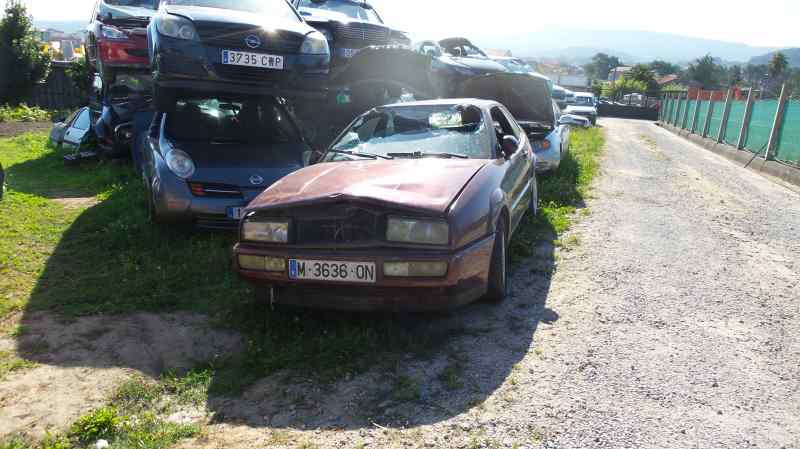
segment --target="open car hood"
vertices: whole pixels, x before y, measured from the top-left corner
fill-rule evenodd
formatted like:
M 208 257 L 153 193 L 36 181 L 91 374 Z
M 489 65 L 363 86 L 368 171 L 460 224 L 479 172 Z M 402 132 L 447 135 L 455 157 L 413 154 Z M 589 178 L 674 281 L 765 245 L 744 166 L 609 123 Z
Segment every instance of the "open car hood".
M 320 163 L 292 173 L 274 184 L 254 200 L 247 208 L 253 210 L 281 209 L 308 204 L 347 200 L 363 201 L 398 209 L 414 210 L 443 217 L 451 204 L 474 175 L 486 164 L 487 160 L 415 159 L 385 160 Z
M 506 73 L 496 73 L 471 78 L 462 83 L 459 89 L 459 96 L 466 98 L 472 98 L 485 99 L 497 101 L 506 106 L 518 122 L 537 122 L 548 125 L 554 124 L 555 119 L 550 88 L 546 78 L 528 74 Z

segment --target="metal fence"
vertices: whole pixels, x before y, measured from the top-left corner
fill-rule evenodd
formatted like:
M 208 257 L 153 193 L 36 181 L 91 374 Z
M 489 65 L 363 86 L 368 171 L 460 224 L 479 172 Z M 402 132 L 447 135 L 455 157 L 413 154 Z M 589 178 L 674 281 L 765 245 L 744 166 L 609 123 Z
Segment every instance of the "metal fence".
M 27 102 L 29 105 L 33 105 L 52 110 L 76 108 L 85 104 L 87 100 L 85 95 L 78 90 L 66 73 L 66 69 L 69 67 L 70 63 L 66 62 L 54 62 L 51 64 L 51 69 L 46 80 L 35 87 L 30 98 Z
M 668 94 L 663 97 L 660 112 L 660 121 L 695 134 L 715 140 L 765 157 L 794 165 L 800 166 L 800 100 L 790 100 L 785 88 L 779 99 L 755 99 L 757 93 L 752 93 L 747 101 L 735 101 L 731 91 L 726 101 L 701 100 L 699 95 L 690 99 L 687 94 Z

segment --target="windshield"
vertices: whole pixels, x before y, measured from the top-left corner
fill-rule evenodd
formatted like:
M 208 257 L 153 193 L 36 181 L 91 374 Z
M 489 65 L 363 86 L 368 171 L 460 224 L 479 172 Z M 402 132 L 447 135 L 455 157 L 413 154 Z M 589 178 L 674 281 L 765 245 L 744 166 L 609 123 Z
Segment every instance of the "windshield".
M 151 9 L 156 9 L 156 0 L 105 0 L 105 3 L 109 5 L 128 7 L 137 7 Z
M 533 68 L 529 65 L 519 60 L 509 59 L 502 59 L 497 61 L 501 64 L 512 73 L 530 73 L 534 72 Z
M 284 0 L 167 0 L 167 4 L 179 6 L 190 6 L 233 10 L 280 17 L 299 21 L 299 18 L 291 6 Z
M 552 94 L 552 98 L 556 100 L 562 100 L 566 98 L 566 93 L 564 90 L 558 89 L 553 89 Z
M 304 10 L 313 9 L 331 11 L 345 15 L 350 18 L 379 24 L 383 23 L 377 13 L 371 8 L 364 7 L 362 3 L 340 0 L 329 0 L 321 2 L 310 0 L 301 0 L 299 3 L 299 8 L 302 14 Z
M 241 100 L 232 100 L 217 98 L 193 99 L 184 99 L 177 101 L 175 111 L 167 116 L 166 130 L 171 139 L 182 142 L 276 144 L 300 143 L 301 139 L 295 127 L 282 106 L 269 97 Z
M 448 153 L 465 157 L 487 159 L 491 157 L 491 147 L 489 134 L 486 130 L 481 110 L 473 106 L 447 105 L 434 105 L 430 106 L 398 106 L 374 110 L 360 117 L 353 124 L 331 148 L 322 161 L 326 162 L 362 159 L 356 153 L 396 157 L 415 157 L 415 153 L 427 155 Z
M 472 45 L 466 44 L 462 45 L 455 45 L 446 47 L 445 51 L 452 56 L 461 57 L 466 57 L 484 59 L 488 59 L 488 57 L 478 48 Z
M 584 96 L 576 96 L 575 99 L 575 104 L 580 105 L 593 106 L 595 102 L 594 97 Z

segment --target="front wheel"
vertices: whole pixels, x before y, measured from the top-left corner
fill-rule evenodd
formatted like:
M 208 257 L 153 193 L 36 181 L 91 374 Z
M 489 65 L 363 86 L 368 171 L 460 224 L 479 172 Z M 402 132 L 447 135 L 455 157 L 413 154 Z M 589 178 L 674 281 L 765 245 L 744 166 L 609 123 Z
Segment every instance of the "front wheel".
M 490 302 L 497 303 L 503 302 L 507 296 L 508 284 L 508 264 L 509 258 L 507 248 L 508 241 L 505 220 L 501 218 L 496 228 L 494 247 L 491 259 L 488 290 L 485 299 Z

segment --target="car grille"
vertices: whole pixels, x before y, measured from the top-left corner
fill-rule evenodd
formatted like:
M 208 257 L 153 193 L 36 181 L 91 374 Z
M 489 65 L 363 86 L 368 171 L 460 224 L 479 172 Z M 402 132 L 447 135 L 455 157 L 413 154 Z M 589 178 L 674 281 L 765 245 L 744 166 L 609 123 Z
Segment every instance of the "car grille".
M 293 222 L 294 243 L 304 245 L 325 245 L 348 244 L 374 242 L 382 239 L 384 218 L 382 213 L 349 204 L 339 204 L 306 211 L 293 211 L 292 215 L 296 217 Z
M 297 33 L 286 31 L 277 31 L 273 33 L 266 33 L 260 28 L 247 25 L 227 24 L 211 22 L 197 22 L 196 26 L 199 37 L 203 43 L 228 49 L 239 49 L 256 52 L 265 51 L 293 54 L 298 52 L 305 37 Z M 252 35 L 256 35 L 261 39 L 262 45 L 256 48 L 251 48 L 245 44 L 245 39 Z
M 340 47 L 349 42 L 356 43 L 355 48 L 361 48 L 371 45 L 383 45 L 389 42 L 390 31 L 388 28 L 376 25 L 364 23 L 355 22 L 346 24 L 336 24 L 333 28 L 334 37 L 337 44 Z
M 218 76 L 222 78 L 236 81 L 255 82 L 261 82 L 280 81 L 286 79 L 286 72 L 284 71 L 267 69 L 252 67 L 237 66 L 220 64 L 214 64 L 214 69 Z

